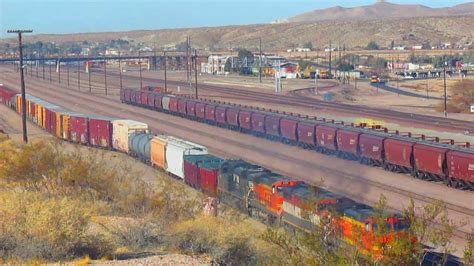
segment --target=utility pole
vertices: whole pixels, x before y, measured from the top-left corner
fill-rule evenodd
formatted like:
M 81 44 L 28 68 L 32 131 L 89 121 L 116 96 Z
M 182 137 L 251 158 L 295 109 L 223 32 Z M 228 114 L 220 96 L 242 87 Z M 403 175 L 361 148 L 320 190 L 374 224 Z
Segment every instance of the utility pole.
M 69 88 L 70 85 L 70 78 L 69 63 L 70 63 L 69 60 L 66 64 L 67 76 L 67 84 Z
M 48 63 L 49 71 L 49 79 L 51 83 L 52 81 L 52 75 L 51 62 L 49 61 L 48 60 L 49 64 Z
M 329 48 L 329 75 L 330 77 L 328 78 L 332 78 L 332 42 L 330 39 Z
M 139 49 L 138 53 L 139 55 L 139 67 L 140 83 L 140 91 L 143 87 L 142 75 L 141 62 L 142 62 L 141 59 L 141 52 Z
M 43 54 L 42 67 L 42 72 L 43 80 L 45 80 L 45 63 L 44 56 Z
M 85 61 L 88 63 L 86 63 L 88 75 L 88 81 L 89 89 L 89 93 L 91 93 L 91 70 L 92 72 L 91 67 L 89 61 Z
M 444 116 L 447 117 L 447 93 L 446 76 L 446 66 L 447 68 L 446 56 L 443 56 L 443 63 L 444 81 Z
M 122 82 L 122 74 L 121 59 L 121 54 L 119 51 L 119 60 L 118 58 L 119 62 L 119 70 L 120 86 L 121 91 L 123 87 L 121 86 L 123 85 Z
M 186 39 L 186 80 L 189 81 L 189 36 L 187 36 Z
M 105 58 L 104 61 L 104 81 L 105 89 L 105 93 L 106 97 L 108 95 L 107 80 L 107 70 L 106 66 L 107 62 Z
M 31 30 L 9 30 L 6 32 L 10 33 L 14 33 L 18 34 L 19 50 L 19 54 L 20 74 L 21 86 L 22 108 L 22 116 L 23 138 L 24 143 L 28 143 L 27 129 L 26 118 L 26 91 L 25 87 L 24 74 L 23 56 L 22 35 L 24 33 L 30 33 L 34 32 Z
M 195 49 L 194 52 L 194 60 L 195 76 L 195 98 L 198 99 L 198 91 L 197 74 L 197 49 Z
M 167 92 L 167 60 L 166 51 L 164 51 L 164 71 L 165 87 L 165 92 Z
M 78 83 L 78 89 L 80 92 L 80 62 L 78 59 L 77 65 L 78 79 L 77 77 Z
M 59 54 L 58 57 L 57 64 L 58 78 L 58 82 L 60 85 L 61 81 L 61 74 L 60 61 Z
M 259 49 L 260 53 L 259 64 L 259 82 L 262 83 L 262 40 L 260 36 L 259 41 Z

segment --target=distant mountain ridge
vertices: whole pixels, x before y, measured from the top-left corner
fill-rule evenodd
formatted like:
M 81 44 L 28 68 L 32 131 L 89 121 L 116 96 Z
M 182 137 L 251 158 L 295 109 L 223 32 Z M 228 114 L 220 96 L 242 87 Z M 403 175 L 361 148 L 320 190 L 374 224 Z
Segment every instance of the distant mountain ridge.
M 474 2 L 461 4 L 451 7 L 437 8 L 433 8 L 422 5 L 400 4 L 389 3 L 385 1 L 381 1 L 371 5 L 348 8 L 338 6 L 325 9 L 319 9 L 307 12 L 287 19 L 286 22 L 309 22 L 329 20 L 363 20 L 401 18 L 430 17 L 439 16 L 454 16 L 474 14 Z

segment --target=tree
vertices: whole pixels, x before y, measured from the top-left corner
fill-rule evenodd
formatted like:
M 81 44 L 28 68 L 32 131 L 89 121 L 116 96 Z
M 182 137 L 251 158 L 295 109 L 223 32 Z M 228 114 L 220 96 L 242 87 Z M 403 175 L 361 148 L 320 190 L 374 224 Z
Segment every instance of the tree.
M 312 48 L 313 50 L 313 46 L 312 42 L 308 41 L 310 42 L 307 42 L 303 44 L 303 48 L 307 48 L 311 50 Z
M 431 50 L 432 48 L 431 44 L 428 42 L 426 42 L 422 44 L 422 49 L 427 50 Z
M 305 60 L 301 60 L 298 62 L 298 66 L 299 65 L 301 70 L 304 70 L 309 66 L 313 65 L 313 62 Z
M 253 59 L 254 57 L 253 53 L 250 51 L 246 49 L 242 48 L 243 49 L 239 49 L 238 54 L 239 59 L 244 60 L 245 58 L 249 59 Z
M 378 44 L 374 41 L 372 41 L 368 43 L 367 48 L 369 50 L 379 50 L 380 48 Z

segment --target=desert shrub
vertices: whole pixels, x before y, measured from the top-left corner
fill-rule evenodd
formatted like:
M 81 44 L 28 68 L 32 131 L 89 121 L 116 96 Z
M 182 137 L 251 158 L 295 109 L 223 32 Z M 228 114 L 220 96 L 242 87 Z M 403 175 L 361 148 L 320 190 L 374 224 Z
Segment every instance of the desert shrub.
M 38 259 L 55 260 L 69 258 L 84 255 L 86 251 L 96 256 L 109 251 L 108 246 L 99 239 L 93 239 L 86 233 L 90 218 L 93 211 L 81 201 L 65 197 L 61 198 L 49 197 L 37 192 L 30 192 L 17 189 L 13 191 L 1 191 L 0 196 L 0 233 L 1 238 L 0 245 L 0 252 L 3 259 L 19 258 L 25 260 Z
M 235 265 L 243 265 L 256 264 L 258 260 L 257 249 L 251 243 L 253 235 L 248 227 L 219 218 L 204 216 L 200 216 L 195 219 L 190 220 L 180 223 L 174 227 L 170 236 L 170 244 L 175 248 L 183 252 L 194 254 L 207 254 L 212 257 L 215 263 Z
M 163 243 L 163 233 L 160 229 L 160 226 L 154 223 L 148 219 L 134 219 L 127 221 L 123 222 L 109 223 L 100 223 L 103 229 L 113 235 L 116 245 L 122 247 L 126 247 L 128 251 L 130 249 L 137 250 L 145 248 L 153 247 L 157 247 Z
M 456 82 L 450 90 L 450 97 L 447 106 L 448 112 L 457 113 L 470 113 L 470 106 L 474 101 L 474 80 L 468 80 L 466 79 L 461 81 Z M 440 112 L 444 110 L 444 101 L 436 106 L 436 110 Z

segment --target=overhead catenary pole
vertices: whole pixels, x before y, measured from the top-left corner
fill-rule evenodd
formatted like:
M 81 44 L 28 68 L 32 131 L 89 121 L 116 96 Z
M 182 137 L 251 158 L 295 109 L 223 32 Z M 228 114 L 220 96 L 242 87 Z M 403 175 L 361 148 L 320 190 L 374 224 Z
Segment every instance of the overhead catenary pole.
M 260 36 L 259 41 L 259 50 L 260 54 L 259 61 L 259 82 L 262 83 L 262 40 Z
M 45 63 L 44 56 L 43 54 L 42 67 L 42 72 L 43 80 L 45 80 Z
M 446 58 L 447 57 L 443 56 L 443 62 L 444 82 L 444 116 L 447 117 L 447 93 L 446 76 L 446 69 L 447 65 Z
M 138 51 L 139 57 L 139 68 L 140 84 L 140 89 L 144 88 L 143 87 L 142 73 L 141 64 L 142 60 L 141 62 L 141 52 L 140 50 Z
M 52 68 L 51 63 L 52 62 L 48 61 L 49 73 L 49 79 L 51 83 L 52 81 Z
M 6 32 L 10 33 L 14 33 L 18 34 L 19 50 L 19 54 L 20 74 L 21 86 L 22 108 L 22 120 L 23 136 L 23 140 L 26 144 L 28 141 L 27 131 L 26 116 L 26 92 L 24 76 L 23 68 L 24 70 L 23 59 L 23 53 L 22 38 L 22 34 L 25 33 L 30 33 L 33 31 L 31 30 L 9 30 Z
M 105 93 L 106 97 L 108 94 L 107 79 L 107 67 L 106 69 L 107 62 L 105 58 L 104 61 L 104 77 Z
M 92 72 L 91 67 L 89 61 L 85 61 L 88 63 L 86 63 L 88 75 L 88 82 L 89 88 L 89 92 L 90 94 L 92 89 L 91 82 L 91 70 Z
M 77 77 L 78 83 L 78 89 L 80 92 L 80 62 L 78 59 L 77 64 L 77 65 L 78 79 Z
M 60 85 L 61 81 L 61 74 L 60 63 L 60 59 L 58 54 L 57 66 L 58 76 L 58 82 Z
M 167 58 L 166 51 L 164 51 L 164 71 L 165 87 L 165 92 L 167 92 Z
M 195 78 L 195 98 L 198 99 L 198 88 L 197 71 L 197 51 L 195 48 L 194 53 L 194 62 Z
M 67 84 L 69 88 L 70 85 L 70 78 L 69 63 L 70 63 L 69 60 L 66 64 L 67 76 Z
M 123 87 L 121 86 L 123 86 L 122 81 L 122 73 L 121 58 L 121 54 L 119 51 L 119 60 L 118 58 L 119 62 L 118 60 L 119 64 L 119 72 L 120 86 L 121 91 Z

